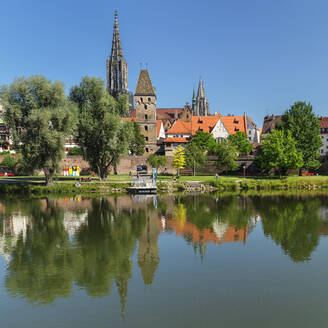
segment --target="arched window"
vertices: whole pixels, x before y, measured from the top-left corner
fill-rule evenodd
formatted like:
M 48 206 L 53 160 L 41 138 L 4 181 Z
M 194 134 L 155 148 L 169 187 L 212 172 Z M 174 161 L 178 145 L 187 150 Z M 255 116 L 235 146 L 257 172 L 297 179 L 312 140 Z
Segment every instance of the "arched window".
M 145 103 L 144 108 L 147 109 L 147 105 Z

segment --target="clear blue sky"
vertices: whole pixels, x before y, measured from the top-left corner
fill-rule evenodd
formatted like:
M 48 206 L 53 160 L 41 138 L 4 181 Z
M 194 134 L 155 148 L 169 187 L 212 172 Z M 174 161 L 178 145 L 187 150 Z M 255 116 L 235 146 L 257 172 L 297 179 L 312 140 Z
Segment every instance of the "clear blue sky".
M 0 4 L 0 85 L 11 83 L 15 77 L 41 74 L 53 80 L 63 81 L 67 89 L 78 83 L 83 75 L 106 78 L 106 57 L 110 52 L 115 8 L 117 9 L 122 43 L 129 70 L 129 89 L 134 91 L 140 67 L 139 62 L 149 63 L 149 71 L 157 93 L 158 107 L 182 107 L 187 101 L 191 102 L 193 85 L 197 86 L 199 76 L 203 77 L 211 112 L 218 111 L 223 114 L 242 114 L 245 110 L 261 127 L 264 114 L 280 113 L 296 100 L 310 101 L 318 115 L 328 115 L 328 1 L 324 0 L 165 0 L 127 0 L 121 1 L 99 0 L 2 0 Z

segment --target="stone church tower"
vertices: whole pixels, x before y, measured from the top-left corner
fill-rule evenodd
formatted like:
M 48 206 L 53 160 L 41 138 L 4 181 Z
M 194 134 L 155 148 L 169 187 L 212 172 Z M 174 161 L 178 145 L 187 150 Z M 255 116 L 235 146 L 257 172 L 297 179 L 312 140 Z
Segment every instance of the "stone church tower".
M 117 18 L 117 11 L 115 11 L 115 16 L 113 36 L 111 54 L 111 56 L 107 58 L 107 90 L 116 100 L 119 94 L 127 94 L 129 97 L 130 108 L 133 106 L 133 98 L 132 93 L 129 92 L 128 87 L 128 68 L 127 63 L 124 57 L 119 33 L 119 28 Z
M 193 94 L 192 104 L 194 115 L 201 116 L 205 116 L 209 115 L 209 104 L 207 101 L 206 97 L 203 83 L 201 78 L 200 77 L 198 88 L 197 96 L 195 99 L 195 94 Z
M 148 70 L 141 70 L 140 73 L 137 84 L 134 97 L 136 109 L 136 121 L 140 126 L 141 132 L 145 138 L 145 153 L 153 153 L 157 151 L 157 135 L 156 112 L 156 96 L 155 91 L 152 85 Z

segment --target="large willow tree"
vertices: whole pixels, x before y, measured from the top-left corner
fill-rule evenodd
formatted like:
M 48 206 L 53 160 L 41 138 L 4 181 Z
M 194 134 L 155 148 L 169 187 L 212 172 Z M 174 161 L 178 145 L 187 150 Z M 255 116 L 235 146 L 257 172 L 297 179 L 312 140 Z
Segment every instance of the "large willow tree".
M 117 102 L 105 89 L 104 83 L 101 79 L 88 77 L 84 77 L 79 85 L 72 88 L 70 92 L 70 99 L 77 104 L 79 111 L 77 134 L 76 140 L 83 150 L 84 156 L 94 171 L 98 173 L 101 180 L 106 178 L 110 167 L 115 167 L 119 162 L 121 157 L 127 154 L 134 135 L 134 128 L 132 122 L 123 121 L 120 117 L 125 116 L 126 106 L 124 106 L 124 96 L 121 96 Z
M 64 92 L 64 85 L 60 82 L 52 82 L 42 76 L 33 76 L 29 78 L 18 78 L 10 85 L 1 87 L 0 91 L 0 95 L 5 111 L 4 117 L 12 138 L 15 149 L 23 154 L 24 160 L 32 170 L 43 170 L 48 185 L 51 181 L 55 173 L 64 154 L 64 143 L 67 136 L 72 132 L 74 116 Z

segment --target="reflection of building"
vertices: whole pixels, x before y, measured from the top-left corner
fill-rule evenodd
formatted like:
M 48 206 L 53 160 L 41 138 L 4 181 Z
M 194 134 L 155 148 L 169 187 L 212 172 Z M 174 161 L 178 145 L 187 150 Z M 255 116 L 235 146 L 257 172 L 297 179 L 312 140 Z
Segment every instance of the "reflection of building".
M 75 213 L 70 211 L 66 211 L 64 214 L 63 224 L 65 229 L 70 237 L 72 237 L 77 233 L 81 226 L 87 224 L 88 211 L 86 210 L 84 211 L 79 213 Z
M 138 258 L 138 262 L 145 285 L 152 284 L 154 278 L 155 272 L 158 266 L 159 262 L 158 237 L 160 233 L 158 224 L 158 220 L 157 211 L 153 211 L 147 215 L 147 220 L 146 225 L 142 234 L 139 239 Z
M 14 250 L 17 243 L 20 238 L 21 238 L 25 241 L 27 231 L 32 225 L 29 217 L 18 214 L 10 217 L 4 217 L 2 220 L 3 231 L 1 236 L 0 234 L 0 254 L 4 257 L 6 261 L 9 261 L 11 255 Z
M 201 230 L 194 224 L 186 220 L 182 226 L 181 220 L 171 219 L 165 219 L 164 222 L 162 218 L 159 222 L 159 225 L 162 230 L 165 227 L 166 230 L 171 230 L 175 231 L 178 236 L 185 236 L 194 243 L 207 243 L 211 242 L 218 245 L 225 242 L 241 242 L 246 243 L 247 239 L 248 231 L 248 226 L 244 229 L 237 229 L 233 226 L 229 226 L 227 223 L 223 223 L 219 221 L 215 221 L 213 224 L 213 229 L 207 228 Z

